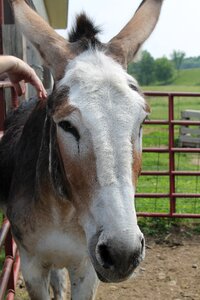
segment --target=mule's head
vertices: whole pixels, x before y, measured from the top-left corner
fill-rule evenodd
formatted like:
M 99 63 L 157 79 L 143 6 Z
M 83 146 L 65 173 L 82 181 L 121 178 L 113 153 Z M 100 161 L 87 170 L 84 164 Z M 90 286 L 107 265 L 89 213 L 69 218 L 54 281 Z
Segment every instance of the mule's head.
M 96 38 L 97 31 L 88 19 L 83 15 L 77 19 L 77 27 L 71 35 L 69 43 L 60 37 L 37 15 L 22 1 L 18 0 L 13 3 L 16 18 L 22 26 L 23 31 L 38 49 L 45 60 L 53 69 L 56 81 L 54 90 L 49 100 L 49 111 L 56 129 L 56 137 L 65 175 L 70 188 L 70 197 L 77 212 L 79 223 L 83 227 L 87 241 L 89 254 L 94 267 L 100 279 L 107 282 L 115 282 L 123 280 L 130 276 L 144 256 L 144 238 L 138 227 L 134 205 L 134 197 L 136 181 L 141 168 L 141 141 L 142 137 L 141 126 L 149 111 L 135 80 L 124 71 L 127 63 L 132 60 L 141 45 L 153 30 L 159 16 L 162 0 L 144 0 L 134 16 L 121 32 L 107 44 L 101 44 Z

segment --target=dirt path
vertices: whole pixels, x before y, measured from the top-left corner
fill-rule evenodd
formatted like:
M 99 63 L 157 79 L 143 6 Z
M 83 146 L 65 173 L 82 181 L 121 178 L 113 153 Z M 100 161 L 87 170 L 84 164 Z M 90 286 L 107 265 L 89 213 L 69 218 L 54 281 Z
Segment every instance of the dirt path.
M 137 271 L 135 277 L 126 282 L 119 284 L 100 284 L 97 295 L 96 300 L 126 300 L 130 299 L 145 300 L 200 300 L 200 236 L 196 235 L 187 238 L 169 234 L 162 242 L 155 242 L 152 238 L 147 240 L 147 247 L 145 260 Z M 24 290 L 18 288 L 16 300 L 25 300 L 29 299 Z
M 130 299 L 147 300 L 183 300 L 200 300 L 200 241 L 190 240 L 186 240 L 183 244 L 171 246 L 167 245 L 158 245 L 152 242 L 146 252 L 146 258 L 139 269 L 136 277 L 128 282 L 117 285 L 101 285 L 98 292 L 97 300 L 111 299 L 114 300 L 126 300 Z

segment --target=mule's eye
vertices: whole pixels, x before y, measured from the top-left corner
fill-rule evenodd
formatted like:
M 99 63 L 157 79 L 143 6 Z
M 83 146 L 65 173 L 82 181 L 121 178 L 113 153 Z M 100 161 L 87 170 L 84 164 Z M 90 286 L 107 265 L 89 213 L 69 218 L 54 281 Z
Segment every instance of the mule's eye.
M 133 90 L 137 92 L 139 91 L 137 87 L 133 84 L 129 84 L 129 87 Z
M 80 141 L 80 136 L 76 128 L 68 121 L 62 121 L 57 124 L 66 132 L 70 133 L 74 136 L 78 143 L 79 139 Z

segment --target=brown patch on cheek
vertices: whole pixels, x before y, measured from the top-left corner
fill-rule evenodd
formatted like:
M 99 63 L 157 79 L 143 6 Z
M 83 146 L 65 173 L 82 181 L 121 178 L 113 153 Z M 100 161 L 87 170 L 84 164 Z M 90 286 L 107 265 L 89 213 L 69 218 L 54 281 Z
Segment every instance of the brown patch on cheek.
M 80 158 L 78 153 L 73 156 L 67 151 L 66 147 L 58 137 L 58 143 L 63 161 L 66 176 L 71 186 L 73 199 L 72 200 L 77 210 L 83 212 L 87 209 L 90 203 L 96 183 L 96 160 L 92 149 L 88 151 L 87 156 Z
M 142 153 L 137 151 L 134 148 L 133 153 L 133 158 L 132 175 L 133 185 L 136 187 L 138 179 L 139 176 L 141 172 L 142 162 Z

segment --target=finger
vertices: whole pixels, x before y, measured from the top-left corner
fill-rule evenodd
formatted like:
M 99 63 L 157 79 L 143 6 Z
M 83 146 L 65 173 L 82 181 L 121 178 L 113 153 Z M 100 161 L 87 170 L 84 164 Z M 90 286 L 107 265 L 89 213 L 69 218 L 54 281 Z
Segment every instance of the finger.
M 37 80 L 37 81 L 34 82 L 36 83 L 32 83 L 35 87 L 37 91 L 38 95 L 39 98 L 42 99 L 46 99 L 47 97 L 47 93 L 41 81 Z
M 41 84 L 39 88 L 37 88 L 37 93 L 39 98 L 42 99 L 46 99 L 47 97 L 47 93 L 42 84 Z
M 38 94 L 39 98 L 42 99 L 46 99 L 47 97 L 47 93 L 45 89 L 43 88 L 45 87 L 42 87 Z
M 26 90 L 26 85 L 24 80 L 22 81 L 20 81 L 19 84 L 21 88 L 22 94 L 25 94 Z
M 42 99 L 46 99 L 47 97 L 47 93 L 41 81 L 37 75 L 36 74 L 34 70 L 32 70 L 33 72 L 31 73 L 31 77 L 29 81 L 36 89 L 38 94 L 38 97 Z
M 22 89 L 19 83 L 14 83 L 13 85 L 15 89 L 18 96 L 20 96 L 24 93 L 22 93 Z

